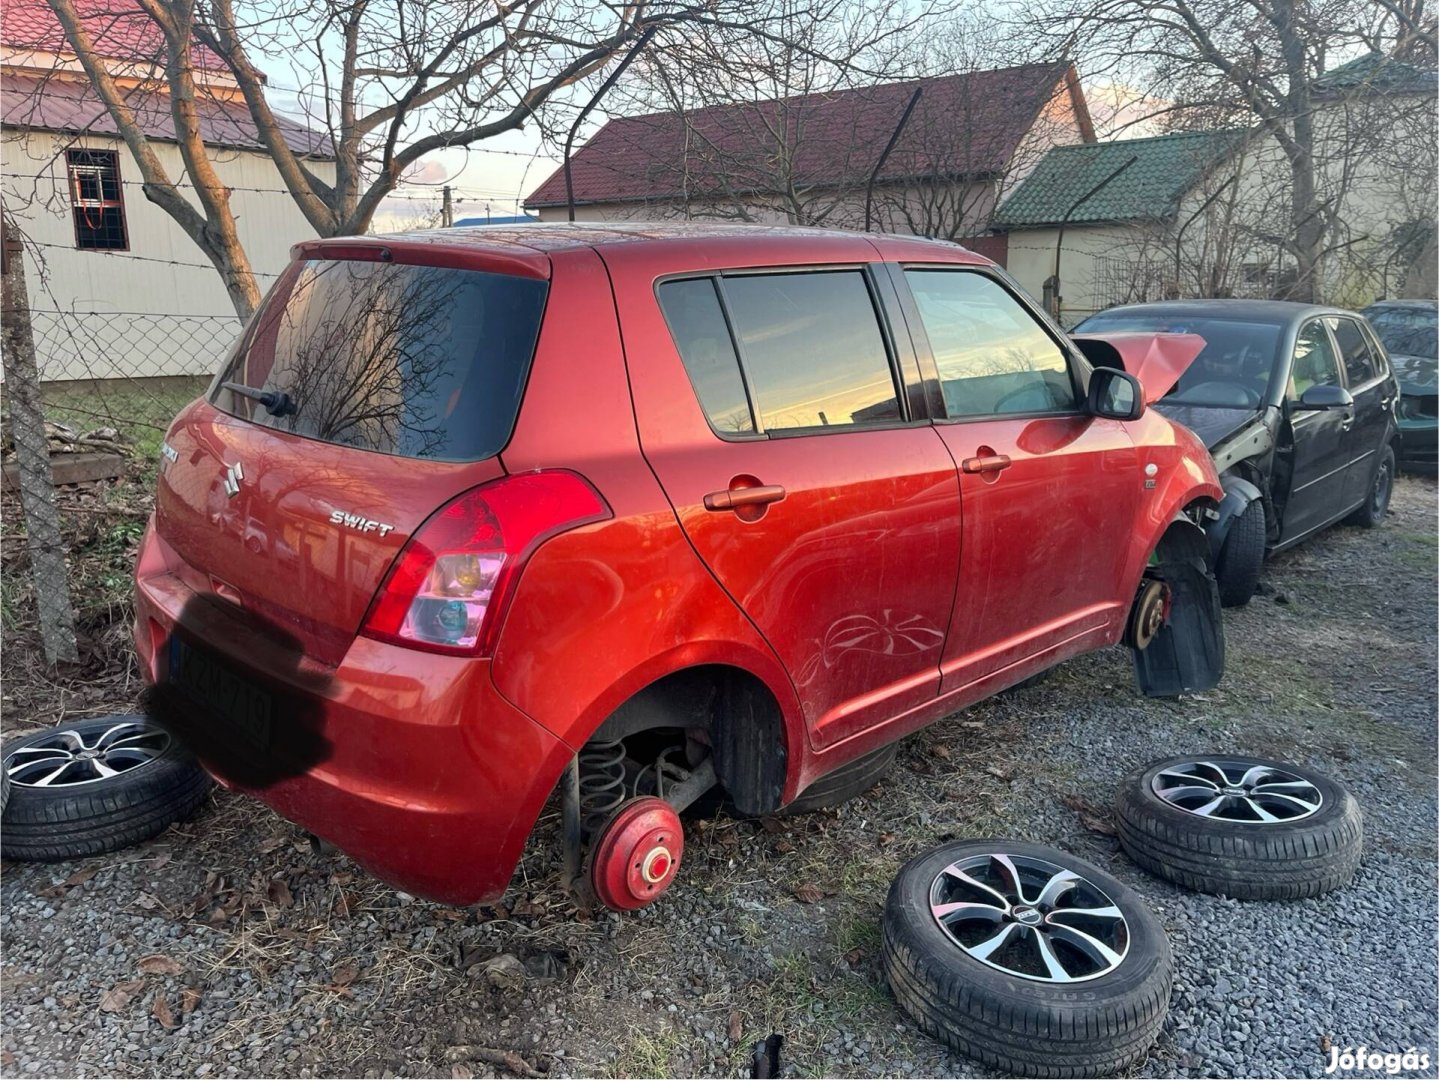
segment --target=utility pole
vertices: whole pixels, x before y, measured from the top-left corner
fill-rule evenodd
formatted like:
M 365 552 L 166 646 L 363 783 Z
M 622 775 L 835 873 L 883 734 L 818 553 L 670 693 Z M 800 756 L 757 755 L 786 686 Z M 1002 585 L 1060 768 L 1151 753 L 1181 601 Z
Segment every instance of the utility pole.
M 78 662 L 73 609 L 70 602 L 64 545 L 54 495 L 54 486 L 43 412 L 23 260 L 23 242 L 7 211 L 0 207 L 0 307 L 4 308 L 0 340 L 10 420 L 16 446 L 20 493 L 31 565 L 32 581 L 44 653 L 49 664 Z
M 451 186 L 445 185 L 442 190 L 442 199 L 441 222 L 442 227 L 447 228 L 453 227 L 454 221 L 453 213 L 452 190 Z

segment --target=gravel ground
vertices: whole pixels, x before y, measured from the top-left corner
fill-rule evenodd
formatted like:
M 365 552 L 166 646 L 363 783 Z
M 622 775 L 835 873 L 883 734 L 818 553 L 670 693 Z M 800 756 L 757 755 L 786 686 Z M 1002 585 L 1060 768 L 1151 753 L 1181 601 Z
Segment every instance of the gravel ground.
M 981 1075 L 906 1024 L 877 972 L 878 920 L 889 878 L 908 856 L 948 837 L 1006 835 L 1059 846 L 1099 863 L 1136 888 L 1157 911 L 1173 942 L 1178 976 L 1168 1024 L 1138 1076 L 1316 1076 L 1329 1063 L 1328 1047 L 1439 1051 L 1436 987 L 1436 488 L 1430 480 L 1399 483 L 1390 520 L 1376 533 L 1340 528 L 1270 564 L 1261 597 L 1228 617 L 1229 672 L 1219 690 L 1166 703 L 1137 697 L 1125 652 L 1114 650 L 1068 663 L 1044 683 L 974 707 L 908 740 L 889 779 L 840 811 L 759 823 L 717 819 L 691 825 L 681 880 L 660 904 L 635 916 L 578 917 L 558 892 L 554 846 L 534 843 L 503 906 L 461 911 L 414 900 L 369 880 L 341 855 L 314 855 L 291 827 L 257 805 L 220 793 L 196 819 L 135 850 L 67 865 L 5 865 L 0 883 L 4 1016 L 0 1061 L 5 1075 L 507 1076 L 519 1072 L 624 1076 L 748 1074 L 749 1044 L 779 1030 L 792 1075 Z M 1297 761 L 1327 771 L 1351 787 L 1366 815 L 1366 858 L 1353 884 L 1322 899 L 1293 903 L 1238 902 L 1183 892 L 1128 865 L 1107 828 L 1114 783 L 1127 771 L 1156 756 L 1234 751 Z

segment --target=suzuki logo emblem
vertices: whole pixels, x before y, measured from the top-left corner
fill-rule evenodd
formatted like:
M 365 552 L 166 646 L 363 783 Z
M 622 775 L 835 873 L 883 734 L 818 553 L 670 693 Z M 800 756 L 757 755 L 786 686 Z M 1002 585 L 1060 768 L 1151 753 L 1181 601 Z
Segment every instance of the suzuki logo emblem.
M 237 461 L 236 463 L 227 467 L 224 483 L 224 489 L 228 497 L 232 498 L 239 494 L 241 482 L 244 478 L 242 463 Z

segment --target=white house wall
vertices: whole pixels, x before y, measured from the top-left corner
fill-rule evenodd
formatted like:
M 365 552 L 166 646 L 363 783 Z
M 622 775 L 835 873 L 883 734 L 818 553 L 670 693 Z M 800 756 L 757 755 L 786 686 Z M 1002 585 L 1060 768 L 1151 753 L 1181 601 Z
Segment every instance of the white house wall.
M 240 327 L 221 279 L 200 250 L 168 215 L 144 196 L 133 159 L 118 138 L 6 130 L 0 148 L 5 203 L 27 237 L 27 274 L 43 377 L 52 380 L 209 374 Z M 287 193 L 270 159 L 260 153 L 216 150 L 211 154 L 220 178 L 232 188 L 231 204 L 243 243 L 264 290 L 288 263 L 290 244 L 316 235 Z M 117 150 L 129 251 L 110 253 L 76 249 L 65 156 L 66 148 Z M 186 174 L 178 146 L 156 142 L 151 145 L 170 178 Z M 333 181 L 333 164 L 318 161 L 310 166 L 324 180 Z
M 1100 309 L 1130 298 L 1126 296 L 1115 296 L 1105 291 L 1106 280 L 1112 284 L 1116 275 L 1129 275 L 1131 265 L 1142 258 L 1145 271 L 1157 272 L 1170 266 L 1151 233 L 1137 225 L 1111 225 L 1107 226 L 1071 226 L 1064 231 L 1059 269 L 1061 281 L 1061 320 L 1067 328 Z M 1059 230 L 1055 228 L 1016 230 L 1009 234 L 1006 269 L 1037 302 L 1042 301 L 1044 283 L 1054 272 Z

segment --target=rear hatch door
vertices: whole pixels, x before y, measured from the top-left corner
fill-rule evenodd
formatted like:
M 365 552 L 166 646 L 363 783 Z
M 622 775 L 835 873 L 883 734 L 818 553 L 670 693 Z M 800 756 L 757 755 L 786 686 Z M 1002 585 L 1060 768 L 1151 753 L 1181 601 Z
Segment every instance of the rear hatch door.
M 458 493 L 503 474 L 498 457 L 514 425 L 543 311 L 547 284 L 541 275 L 403 263 L 392 253 L 389 260 L 304 258 L 292 264 L 257 314 L 208 393 L 178 417 L 169 432 L 156 501 L 156 531 L 176 557 L 171 569 L 198 593 L 219 597 L 297 639 L 304 651 L 330 664 L 342 658 L 399 549 L 432 512 Z

